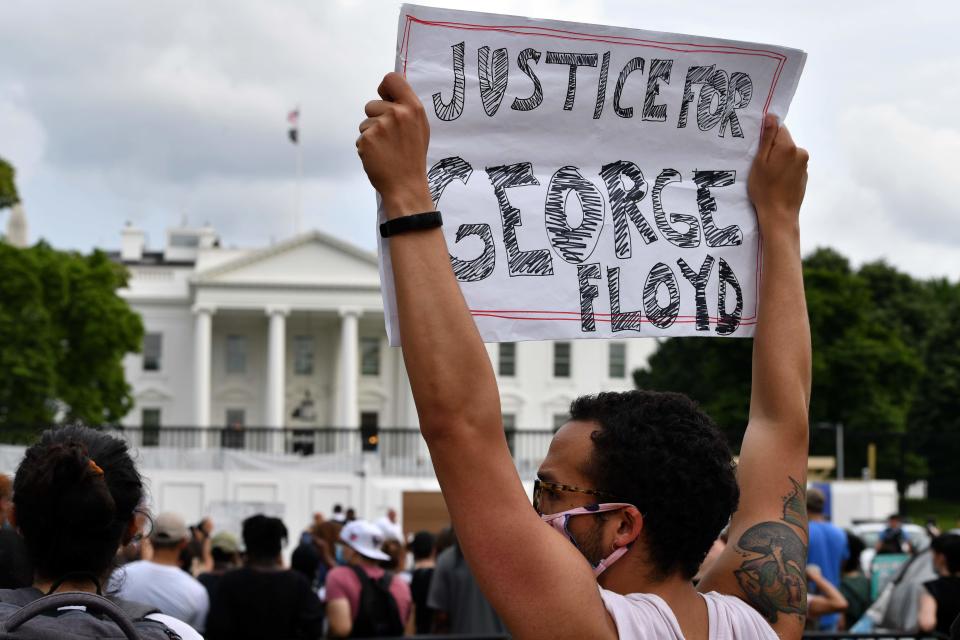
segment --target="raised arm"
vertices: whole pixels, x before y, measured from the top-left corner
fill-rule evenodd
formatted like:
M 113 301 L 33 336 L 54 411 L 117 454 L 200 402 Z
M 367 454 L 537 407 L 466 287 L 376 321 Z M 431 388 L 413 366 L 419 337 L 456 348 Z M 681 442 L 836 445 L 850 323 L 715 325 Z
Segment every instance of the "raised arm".
M 728 548 L 698 587 L 738 595 L 760 611 L 784 639 L 801 637 L 806 606 L 806 581 L 804 575 L 808 541 L 805 496 L 808 443 L 808 415 L 811 381 L 811 343 L 802 276 L 799 231 L 799 211 L 806 185 L 808 154 L 794 143 L 787 129 L 768 116 L 758 153 L 749 178 L 748 189 L 757 213 L 762 239 L 763 264 L 758 323 L 754 339 L 752 389 L 749 421 L 741 448 L 737 472 L 741 495 L 739 507 L 731 522 Z
M 806 570 L 807 577 L 817 588 L 818 594 L 812 594 L 808 596 L 808 613 L 812 618 L 845 611 L 848 607 L 848 602 L 841 592 L 823 576 L 819 568 L 814 565 L 807 565 Z
M 616 638 L 616 632 L 604 608 L 590 567 L 574 547 L 548 526 L 534 513 L 513 464 L 503 431 L 498 391 L 491 363 L 454 277 L 442 231 L 435 229 L 391 236 L 390 245 L 403 354 L 418 412 L 421 431 L 429 447 L 436 473 L 462 548 L 483 591 L 516 638 Z M 419 99 L 400 74 L 388 74 L 378 90 L 382 99 L 368 103 L 357 148 L 370 181 L 381 196 L 388 219 L 433 210 L 426 174 L 426 154 L 429 138 L 427 118 Z

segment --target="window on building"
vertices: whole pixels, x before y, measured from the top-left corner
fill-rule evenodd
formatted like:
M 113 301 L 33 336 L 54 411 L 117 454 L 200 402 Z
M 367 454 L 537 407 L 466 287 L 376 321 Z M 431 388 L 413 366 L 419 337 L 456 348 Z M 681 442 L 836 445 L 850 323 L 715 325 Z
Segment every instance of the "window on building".
M 159 432 L 161 424 L 161 409 L 157 408 L 143 408 L 141 412 L 142 446 L 157 446 L 159 443 Z
M 143 341 L 143 371 L 160 371 L 162 362 L 162 333 L 145 333 Z
M 569 421 L 570 417 L 569 413 L 556 413 L 552 415 L 552 427 L 554 432 L 560 429 L 565 423 Z
M 362 441 L 362 451 L 377 451 L 380 439 L 379 430 L 379 413 L 375 411 L 364 411 L 360 413 L 360 426 Z
M 314 371 L 314 337 L 301 335 L 294 337 L 294 371 L 295 375 L 313 375 Z
M 504 413 L 502 416 L 503 425 L 508 446 L 511 455 L 515 455 L 517 434 L 516 421 L 516 414 L 512 413 Z
M 511 377 L 516 375 L 516 343 L 499 343 L 498 375 Z
M 242 374 L 246 373 L 247 361 L 247 352 L 246 337 L 241 335 L 228 335 L 226 338 L 226 370 L 228 374 Z
M 235 408 L 228 408 L 226 411 L 226 425 L 228 429 L 241 429 L 245 427 L 245 409 Z
M 245 435 L 244 431 L 245 423 L 245 409 L 237 408 L 227 408 L 225 416 L 226 426 L 222 433 L 222 444 L 223 448 L 228 448 L 243 449 L 245 445 Z
M 610 378 L 625 378 L 627 369 L 626 362 L 626 344 L 621 342 L 611 342 L 609 345 L 609 361 L 608 374 Z
M 569 378 L 571 374 L 571 343 L 567 342 L 555 342 L 553 345 L 553 376 L 559 378 Z
M 378 376 L 380 373 L 380 348 L 381 342 L 379 337 L 361 337 L 360 341 L 361 353 L 361 374 L 368 376 Z

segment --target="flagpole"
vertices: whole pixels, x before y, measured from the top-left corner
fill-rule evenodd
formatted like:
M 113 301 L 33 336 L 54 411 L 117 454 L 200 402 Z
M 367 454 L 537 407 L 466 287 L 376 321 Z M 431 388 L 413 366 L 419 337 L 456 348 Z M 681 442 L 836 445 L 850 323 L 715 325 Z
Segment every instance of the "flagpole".
M 289 126 L 288 135 L 290 142 L 295 146 L 295 205 L 293 225 L 293 236 L 299 235 L 301 229 L 302 207 L 302 190 L 303 168 L 303 160 L 299 130 L 299 116 L 300 108 L 298 104 L 295 109 L 288 114 L 287 118 Z
M 294 235 L 299 235 L 301 228 L 302 206 L 302 191 L 303 163 L 302 150 L 299 138 L 297 144 L 295 144 L 296 150 L 296 205 L 294 227 Z

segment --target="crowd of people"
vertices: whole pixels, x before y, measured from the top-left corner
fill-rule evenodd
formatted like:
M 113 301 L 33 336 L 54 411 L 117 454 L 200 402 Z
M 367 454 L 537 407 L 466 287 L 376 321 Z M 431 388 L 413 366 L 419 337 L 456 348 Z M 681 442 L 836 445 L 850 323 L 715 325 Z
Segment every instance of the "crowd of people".
M 925 526 L 927 537 L 931 539 L 929 548 L 919 548 L 905 530 L 901 514 L 891 514 L 871 550 L 860 536 L 830 523 L 825 513 L 825 495 L 815 487 L 807 492 L 807 508 L 809 519 L 808 573 L 812 570 L 808 620 L 808 628 L 821 631 L 869 631 L 876 627 L 897 630 L 948 633 L 960 614 L 960 534 L 943 533 L 937 528 L 933 519 L 928 519 Z M 882 572 L 881 566 L 893 568 Z M 872 561 L 865 567 L 864 558 Z
M 281 519 L 259 514 L 243 520 L 241 537 L 217 529 L 209 517 L 190 527 L 178 513 L 148 514 L 144 509 L 143 483 L 124 443 L 98 431 L 76 426 L 48 431 L 27 452 L 14 481 L 0 474 L 0 603 L 33 600 L 53 592 L 74 591 L 102 593 L 138 615 L 140 624 L 162 625 L 186 640 L 199 638 L 220 639 L 379 637 L 440 633 L 481 634 L 506 631 L 473 577 L 451 528 L 438 532 L 421 531 L 406 537 L 393 508 L 374 522 L 358 518 L 355 509 L 334 505 L 329 519 L 318 513 L 298 539 L 288 563 L 283 554 L 291 535 Z
M 452 529 L 405 536 L 394 508 L 374 523 L 357 517 L 355 509 L 334 505 L 329 519 L 318 513 L 300 537 L 288 564 L 281 553 L 291 536 L 281 519 L 260 514 L 244 520 L 240 539 L 206 519 L 190 527 L 178 513 L 144 513 L 142 483 L 122 441 L 86 428 L 69 428 L 48 432 L 27 453 L 14 482 L 0 474 L 0 588 L 26 590 L 35 597 L 59 590 L 91 590 L 151 608 L 146 619 L 170 628 L 184 638 L 262 638 L 385 637 L 420 634 L 507 634 L 507 629 L 481 591 Z M 830 523 L 825 514 L 825 495 L 813 487 L 806 492 L 809 538 L 806 577 L 809 582 L 808 629 L 823 631 L 862 629 L 875 603 L 874 586 L 860 564 L 866 546 L 861 538 Z M 927 523 L 933 540 L 929 550 L 917 550 L 904 531 L 902 518 L 894 513 L 874 545 L 876 555 L 898 554 L 926 566 L 913 593 L 914 609 L 900 629 L 947 633 L 960 612 L 960 535 L 940 532 Z M 728 545 L 726 528 L 708 552 L 693 581 L 698 582 Z M 43 526 L 46 521 L 71 523 L 66 529 Z
M 957 532 L 942 533 L 930 517 L 924 527 L 931 542 L 928 548 L 918 549 L 904 530 L 905 519 L 899 514 L 892 514 L 870 548 L 860 536 L 831 523 L 825 512 L 825 494 L 816 488 L 809 488 L 806 501 L 809 537 L 805 575 L 808 585 L 806 625 L 808 631 L 829 632 L 865 632 L 883 630 L 907 633 L 935 632 L 949 636 L 952 624 L 960 617 L 960 536 Z M 696 584 L 727 545 L 726 528 L 714 543 L 694 580 Z M 892 559 L 894 570 L 888 573 L 877 568 L 888 564 Z

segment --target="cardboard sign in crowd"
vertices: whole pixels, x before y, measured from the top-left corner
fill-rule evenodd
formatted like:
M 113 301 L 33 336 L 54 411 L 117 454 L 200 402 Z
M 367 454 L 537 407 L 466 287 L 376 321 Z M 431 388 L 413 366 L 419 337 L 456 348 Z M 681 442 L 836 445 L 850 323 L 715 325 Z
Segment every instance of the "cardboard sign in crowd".
M 426 107 L 431 129 L 427 176 L 436 206 L 442 212 L 452 267 L 484 341 L 662 336 L 751 336 L 756 326 L 762 247 L 746 183 L 766 112 L 785 117 L 807 56 L 801 51 L 776 46 L 639 30 L 403 5 L 399 21 L 396 70 L 403 73 Z M 390 344 L 400 344 L 388 240 L 380 239 L 381 276 Z

